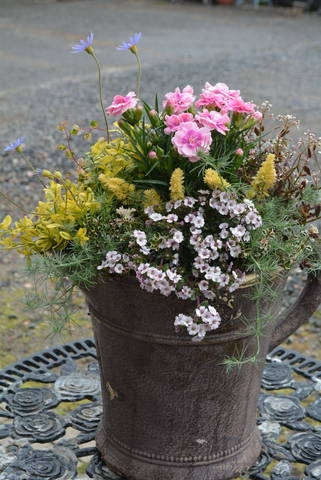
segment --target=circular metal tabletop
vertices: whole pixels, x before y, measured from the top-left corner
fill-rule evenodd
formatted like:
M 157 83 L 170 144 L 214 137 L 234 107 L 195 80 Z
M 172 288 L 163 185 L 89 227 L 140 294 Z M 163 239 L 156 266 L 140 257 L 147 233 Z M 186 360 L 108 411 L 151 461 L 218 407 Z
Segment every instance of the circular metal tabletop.
M 119 476 L 112 473 L 101 461 L 94 442 L 96 428 L 102 412 L 99 371 L 94 342 L 89 338 L 51 348 L 19 361 L 0 371 L 0 480 L 67 480 L 92 478 L 98 480 L 121 480 Z M 278 347 L 267 356 L 258 408 L 257 420 L 263 439 L 263 447 L 260 457 L 254 466 L 242 477 L 263 480 L 321 480 L 321 362 L 291 350 Z

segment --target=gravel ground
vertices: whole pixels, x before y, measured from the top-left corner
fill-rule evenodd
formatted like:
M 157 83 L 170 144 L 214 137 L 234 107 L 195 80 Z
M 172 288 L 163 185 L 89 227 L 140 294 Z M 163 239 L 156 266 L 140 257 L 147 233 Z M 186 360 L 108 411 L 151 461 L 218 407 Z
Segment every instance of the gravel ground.
M 86 55 L 69 55 L 70 46 L 91 31 L 95 32 L 95 49 L 104 66 L 106 104 L 117 92 L 125 93 L 135 86 L 135 67 L 132 56 L 125 52 L 118 52 L 113 48 L 135 31 L 144 31 L 141 46 L 144 68 L 142 89 L 146 100 L 151 102 L 157 90 L 161 96 L 167 90 L 190 83 L 199 91 L 205 80 L 213 82 L 222 81 L 234 88 L 240 88 L 244 97 L 259 103 L 266 99 L 272 102 L 275 113 L 293 113 L 302 120 L 301 134 L 308 128 L 320 133 L 321 63 L 320 28 L 321 18 L 313 15 L 304 15 L 294 10 L 262 8 L 254 10 L 249 6 L 240 9 L 202 6 L 195 2 L 176 4 L 160 0 L 79 0 L 67 1 L 45 0 L 0 0 L 0 54 L 1 60 L 0 83 L 0 148 L 21 135 L 26 137 L 26 154 L 38 168 L 70 169 L 70 162 L 55 148 L 62 140 L 55 126 L 65 120 L 85 126 L 92 119 L 101 120 L 97 100 L 96 73 L 91 58 Z M 11 253 L 2 252 L 0 259 L 0 366 L 40 349 L 48 344 L 91 335 L 84 309 L 80 309 L 78 321 L 63 339 L 49 338 L 42 318 L 38 313 L 25 311 L 21 299 L 26 291 L 31 290 L 30 278 L 23 271 L 23 259 Z M 37 181 L 22 160 L 15 155 L 4 155 L 0 164 L 0 180 L 5 190 L 30 209 L 34 203 L 40 190 Z M 320 311 L 306 327 L 290 340 L 292 347 L 320 357 Z M 292 278 L 284 302 L 289 303 L 302 284 L 300 276 Z M 7 205 L 0 203 L 0 216 L 10 211 Z M 87 145 L 79 144 L 79 151 L 86 151 Z

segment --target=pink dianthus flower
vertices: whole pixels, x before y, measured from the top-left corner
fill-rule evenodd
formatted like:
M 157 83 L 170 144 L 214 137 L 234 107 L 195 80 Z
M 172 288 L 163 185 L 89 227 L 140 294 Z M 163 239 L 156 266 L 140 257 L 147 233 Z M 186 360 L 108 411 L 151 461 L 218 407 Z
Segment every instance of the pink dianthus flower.
M 228 102 L 227 106 L 227 110 L 230 111 L 241 113 L 245 113 L 253 115 L 255 114 L 255 105 L 251 102 L 245 102 L 240 96 L 238 97 L 233 98 Z
M 167 134 L 177 131 L 180 125 L 181 124 L 185 122 L 189 122 L 193 121 L 193 115 L 190 113 L 185 112 L 187 113 L 182 113 L 178 115 L 166 115 L 165 119 L 165 123 L 167 127 L 164 129 L 164 133 Z
M 207 127 L 211 130 L 215 130 L 224 135 L 229 130 L 227 126 L 230 122 L 230 119 L 228 115 L 224 113 L 225 114 L 215 111 L 209 111 L 206 109 L 195 116 L 196 119 L 201 126 Z
M 199 99 L 195 104 L 199 108 L 203 107 L 224 109 L 229 101 L 234 98 L 239 96 L 240 92 L 237 90 L 230 90 L 226 84 L 222 83 L 218 83 L 214 86 L 207 82 L 206 82 Z
M 211 134 L 210 130 L 206 127 L 201 128 L 194 122 L 185 122 L 187 123 L 182 123 L 172 139 L 172 143 L 177 150 L 179 154 L 183 156 L 188 158 L 191 162 L 195 162 L 200 159 L 198 155 L 200 151 L 204 152 L 208 152 L 210 148 L 212 141 Z
M 108 107 L 107 107 L 106 111 L 109 115 L 116 116 L 121 115 L 128 110 L 136 107 L 138 100 L 136 96 L 135 92 L 131 91 L 125 96 L 116 95 L 113 100 L 112 104 Z
M 188 84 L 182 91 L 177 87 L 174 92 L 169 92 L 165 95 L 165 99 L 163 103 L 163 108 L 169 107 L 173 109 L 173 114 L 179 114 L 187 110 L 191 107 L 195 99 L 193 88 Z

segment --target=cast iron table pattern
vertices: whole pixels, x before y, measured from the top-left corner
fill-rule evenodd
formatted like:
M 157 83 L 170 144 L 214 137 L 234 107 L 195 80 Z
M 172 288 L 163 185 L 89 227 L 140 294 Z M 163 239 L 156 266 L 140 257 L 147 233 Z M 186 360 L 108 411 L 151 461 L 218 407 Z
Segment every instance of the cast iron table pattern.
M 86 471 L 87 478 L 99 480 L 122 480 L 102 464 L 94 442 L 95 432 L 102 410 L 100 395 L 99 373 L 94 342 L 89 338 L 48 349 L 18 362 L 0 371 L 0 480 L 73 480 Z M 260 458 L 244 478 L 263 480 L 321 480 L 321 361 L 307 357 L 298 352 L 278 347 L 267 356 L 258 408 L 258 423 L 263 439 L 263 447 Z

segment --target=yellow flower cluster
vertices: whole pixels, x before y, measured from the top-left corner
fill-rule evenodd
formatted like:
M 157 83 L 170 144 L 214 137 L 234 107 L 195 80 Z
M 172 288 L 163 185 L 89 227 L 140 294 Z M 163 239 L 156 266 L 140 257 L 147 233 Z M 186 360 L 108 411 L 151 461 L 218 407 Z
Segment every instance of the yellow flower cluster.
M 251 183 L 251 189 L 248 193 L 248 197 L 252 198 L 258 194 L 261 196 L 268 196 L 268 190 L 274 186 L 277 177 L 276 173 L 275 164 L 275 154 L 268 154 L 265 161 L 262 164 L 256 175 L 253 179 Z
M 100 209 L 100 203 L 95 200 L 93 193 L 90 188 L 84 186 L 72 183 L 68 178 L 59 183 L 55 180 L 51 180 L 50 185 L 44 189 L 45 201 L 39 201 L 34 213 L 19 220 L 11 227 L 11 217 L 7 216 L 0 225 L 0 244 L 8 249 L 16 249 L 21 253 L 28 256 L 34 253 L 42 253 L 52 250 L 61 250 L 65 249 L 69 241 L 75 241 L 83 244 L 89 240 L 86 228 L 81 225 L 88 214 L 92 214 L 96 212 Z M 56 172 L 50 176 L 62 178 L 61 172 Z M 45 176 L 49 177 L 50 172 L 46 171 Z
M 176 168 L 173 172 L 171 176 L 169 190 L 170 188 L 170 199 L 173 201 L 184 199 L 185 195 L 184 180 L 184 173 L 182 169 L 178 168 Z
M 230 185 L 230 183 L 225 180 L 217 171 L 211 168 L 209 168 L 205 170 L 204 178 L 204 182 L 212 189 L 226 190 Z

